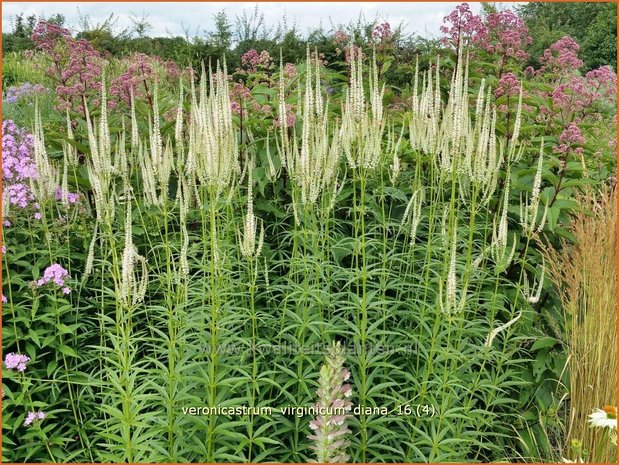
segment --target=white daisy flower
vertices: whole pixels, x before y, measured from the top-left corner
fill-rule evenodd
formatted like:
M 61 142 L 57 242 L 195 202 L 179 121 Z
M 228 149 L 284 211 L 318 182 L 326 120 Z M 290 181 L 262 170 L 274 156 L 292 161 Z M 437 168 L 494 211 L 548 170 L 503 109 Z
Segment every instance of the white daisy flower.
M 603 407 L 603 409 L 595 409 L 594 413 L 589 416 L 589 422 L 592 426 L 604 428 L 607 427 L 616 430 L 617 428 L 617 407 L 608 405 Z

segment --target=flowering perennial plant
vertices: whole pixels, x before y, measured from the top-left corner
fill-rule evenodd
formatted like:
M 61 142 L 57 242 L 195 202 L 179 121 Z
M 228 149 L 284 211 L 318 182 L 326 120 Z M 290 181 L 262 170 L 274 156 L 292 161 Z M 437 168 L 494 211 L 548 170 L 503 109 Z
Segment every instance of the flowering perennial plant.
M 312 60 L 308 49 L 307 53 L 305 83 L 300 111 L 302 126 L 300 140 L 296 137 L 291 138 L 288 132 L 282 127 L 280 131 L 280 157 L 282 164 L 290 174 L 300 192 L 300 205 L 315 204 L 321 192 L 331 193 L 337 180 L 339 161 L 339 153 L 340 147 L 337 127 L 333 128 L 328 119 L 329 106 L 322 92 L 320 74 L 321 66 L 319 60 Z M 280 93 L 279 119 L 283 121 L 289 117 L 285 101 Z M 283 88 L 283 74 L 279 88 Z
M 57 108 L 61 111 L 75 111 L 83 115 L 87 105 L 99 106 L 100 77 L 104 66 L 104 59 L 88 40 L 82 39 L 74 39 L 69 30 L 45 21 L 40 21 L 35 28 L 32 35 L 32 39 L 38 49 L 44 52 L 51 62 L 47 70 L 48 74 L 56 81 Z
M 236 176 L 240 174 L 240 166 L 237 158 L 238 154 L 238 144 L 237 133 L 232 120 L 232 109 L 225 62 L 222 70 L 218 65 L 218 73 L 208 76 L 203 72 L 198 93 L 192 84 L 192 108 L 190 121 L 188 126 L 189 140 L 186 164 L 190 177 L 198 180 L 214 192 L 217 197 L 234 183 Z
M 340 130 L 340 139 L 350 167 L 354 169 L 359 167 L 368 170 L 374 170 L 378 165 L 382 151 L 382 139 L 385 128 L 384 110 L 383 106 L 384 84 L 381 88 L 378 79 L 378 72 L 376 64 L 376 53 L 374 52 L 372 61 L 369 68 L 369 103 L 366 99 L 364 87 L 363 66 L 363 59 L 360 52 L 351 51 L 350 68 L 350 78 L 346 90 L 342 113 L 342 124 Z
M 352 404 L 348 399 L 352 394 L 352 388 L 347 382 L 351 374 L 344 367 L 344 350 L 338 342 L 331 345 L 325 357 L 325 362 L 320 371 L 319 386 L 317 391 L 318 401 L 314 407 L 319 413 L 315 420 L 310 421 L 310 428 L 315 432 L 308 437 L 314 442 L 310 449 L 315 450 L 316 458 L 315 463 L 341 463 L 350 459 L 345 450 L 350 444 L 346 437 L 351 433 L 346 424 Z

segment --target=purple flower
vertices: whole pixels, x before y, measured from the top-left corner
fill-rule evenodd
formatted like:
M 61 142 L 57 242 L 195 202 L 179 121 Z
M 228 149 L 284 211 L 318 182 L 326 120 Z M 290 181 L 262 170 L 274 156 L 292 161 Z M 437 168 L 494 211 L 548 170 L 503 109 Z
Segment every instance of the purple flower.
M 30 357 L 21 354 L 11 353 L 6 354 L 4 361 L 6 368 L 12 370 L 16 370 L 23 373 L 26 369 L 27 364 L 30 360 Z
M 70 204 L 74 204 L 78 202 L 79 198 L 79 193 L 77 193 L 67 192 L 66 194 L 67 202 Z M 58 187 L 56 191 L 56 199 L 58 200 L 62 200 L 65 193 L 64 192 L 61 187 Z
M 58 264 L 53 264 L 46 268 L 44 272 L 43 277 L 36 281 L 36 285 L 40 287 L 48 283 L 53 282 L 56 286 L 61 287 L 65 286 L 65 280 L 69 278 L 69 274 L 68 271 Z M 69 293 L 64 290 L 68 288 L 70 293 L 70 288 L 66 287 L 62 290 L 65 294 Z
M 40 94 L 44 93 L 48 90 L 40 84 L 34 85 L 27 82 L 19 86 L 10 86 L 3 98 L 3 102 L 8 104 L 16 103 L 23 99 L 28 98 Z
M 34 201 L 34 196 L 31 191 L 30 187 L 22 183 L 18 183 L 7 186 L 7 193 L 8 199 L 11 205 L 17 206 L 23 209 L 27 207 L 30 203 Z
M 8 301 L 6 297 L 7 296 L 4 296 L 3 292 L 1 295 L 2 304 L 3 303 L 9 302 Z
M 28 413 L 24 422 L 24 426 L 29 426 L 33 424 L 34 423 L 41 421 L 46 417 L 45 413 L 40 411 L 38 412 L 32 412 L 32 411 Z
M 31 179 L 36 179 L 37 175 L 35 163 L 32 156 L 34 147 L 34 139 L 32 135 L 25 130 L 17 127 L 12 120 L 5 120 L 2 125 L 2 167 L 3 181 L 8 181 L 12 183 L 19 182 Z

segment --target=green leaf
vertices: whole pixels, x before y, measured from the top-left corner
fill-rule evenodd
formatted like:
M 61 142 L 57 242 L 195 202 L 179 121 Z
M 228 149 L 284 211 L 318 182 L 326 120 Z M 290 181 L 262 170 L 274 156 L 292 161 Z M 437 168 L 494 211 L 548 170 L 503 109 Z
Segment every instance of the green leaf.
M 542 349 L 551 347 L 558 343 L 558 340 L 549 336 L 545 336 L 540 338 L 535 342 L 531 348 L 532 351 L 534 351 Z

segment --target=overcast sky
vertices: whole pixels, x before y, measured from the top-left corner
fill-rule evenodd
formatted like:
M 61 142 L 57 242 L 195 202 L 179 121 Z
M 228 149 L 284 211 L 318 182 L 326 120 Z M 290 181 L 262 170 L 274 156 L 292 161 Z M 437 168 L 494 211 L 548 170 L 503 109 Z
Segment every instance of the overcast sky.
M 245 10 L 249 16 L 253 15 L 256 2 L 208 2 L 192 3 L 188 2 L 152 3 L 111 2 L 91 3 L 69 2 L 10 2 L 2 1 L 2 29 L 9 32 L 12 28 L 11 20 L 18 14 L 22 13 L 26 16 L 33 14 L 39 17 L 48 17 L 56 13 L 64 14 L 68 27 L 76 30 L 79 26 L 79 15 L 88 16 L 93 25 L 103 22 L 112 12 L 118 19 L 116 26 L 119 31 L 132 25 L 131 18 L 145 16 L 152 27 L 148 35 L 155 36 L 184 35 L 185 29 L 192 35 L 202 35 L 205 30 L 212 31 L 212 17 L 214 13 L 225 9 L 232 21 Z M 419 34 L 425 37 L 437 37 L 443 19 L 459 2 L 396 3 L 368 2 L 335 2 L 325 3 L 303 2 L 261 2 L 259 8 L 265 19 L 267 26 L 277 25 L 285 13 L 287 17 L 289 25 L 296 24 L 302 32 L 317 27 L 321 24 L 328 30 L 332 24 L 346 23 L 358 18 L 361 13 L 369 20 L 379 19 L 388 21 L 393 25 L 404 23 L 406 32 Z M 475 11 L 480 11 L 480 4 L 471 3 L 471 8 Z

